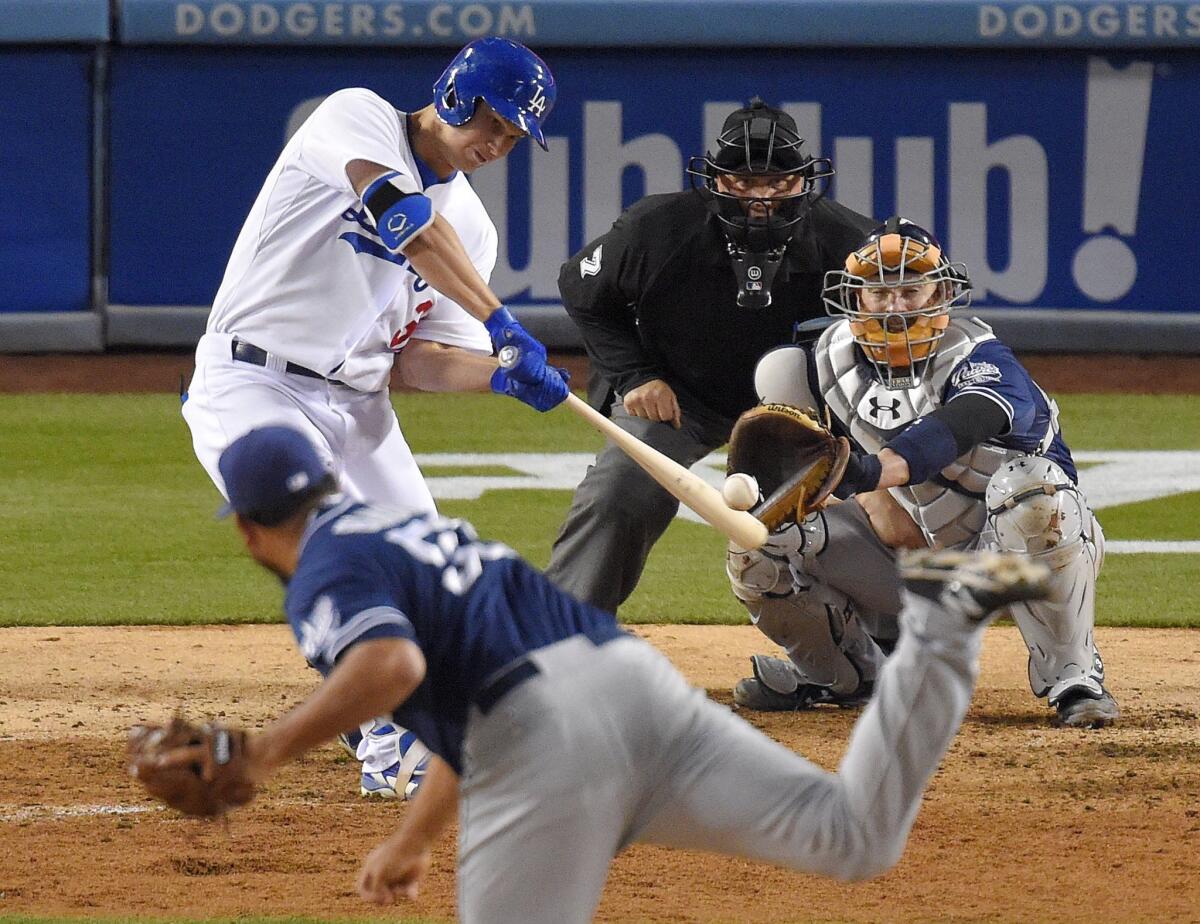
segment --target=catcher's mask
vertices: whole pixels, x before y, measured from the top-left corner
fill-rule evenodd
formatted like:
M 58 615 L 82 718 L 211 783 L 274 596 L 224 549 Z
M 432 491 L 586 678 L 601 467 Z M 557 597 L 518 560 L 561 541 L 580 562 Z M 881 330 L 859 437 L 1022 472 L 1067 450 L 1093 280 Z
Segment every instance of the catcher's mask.
M 690 159 L 688 171 L 693 187 L 705 189 L 710 196 L 708 201 L 725 234 L 739 285 L 738 306 L 761 309 L 771 304 L 771 284 L 787 246 L 815 202 L 824 192 L 824 181 L 834 173 L 829 159 L 813 159 L 804 149 L 794 119 L 755 96 L 745 108 L 737 110 L 726 119 L 716 143 L 716 152 Z
M 853 337 L 888 388 L 906 388 L 920 383 L 949 324 L 949 311 L 969 304 L 971 285 L 964 264 L 950 264 L 933 235 L 904 218 L 894 217 L 870 233 L 861 247 L 846 258 L 845 270 L 826 273 L 823 298 L 829 315 L 846 314 Z

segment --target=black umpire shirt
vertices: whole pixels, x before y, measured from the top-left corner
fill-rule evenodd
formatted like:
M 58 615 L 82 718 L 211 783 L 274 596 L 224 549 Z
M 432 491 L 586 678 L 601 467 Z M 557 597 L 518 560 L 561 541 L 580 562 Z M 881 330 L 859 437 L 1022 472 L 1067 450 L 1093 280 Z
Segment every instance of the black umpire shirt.
M 706 194 L 695 190 L 646 197 L 628 209 L 609 230 L 567 261 L 560 272 L 559 286 L 565 308 L 579 329 L 592 364 L 591 402 L 606 413 L 615 393 L 622 396 L 647 381 L 661 378 L 677 393 L 683 412 L 696 403 L 731 420 L 758 403 L 752 376 L 757 360 L 770 348 L 792 341 L 794 323 L 825 315 L 821 296 L 825 271 L 843 268 L 845 258 L 878 223 L 828 199 L 818 200 L 790 243 L 772 286 L 772 304 L 763 310 L 737 307 L 737 283 L 720 223 L 706 208 Z

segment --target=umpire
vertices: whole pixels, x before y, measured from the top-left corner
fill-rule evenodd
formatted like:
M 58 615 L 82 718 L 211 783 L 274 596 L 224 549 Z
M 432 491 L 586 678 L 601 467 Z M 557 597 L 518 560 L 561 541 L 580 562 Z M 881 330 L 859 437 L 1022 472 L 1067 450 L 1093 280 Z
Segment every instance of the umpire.
M 758 403 L 752 382 L 755 363 L 766 350 L 791 340 L 796 323 L 825 314 L 821 298 L 824 272 L 836 269 L 877 223 L 822 196 L 833 165 L 807 153 L 791 116 L 756 99 L 726 118 L 714 152 L 691 160 L 692 190 L 647 197 L 628 209 L 607 232 L 564 263 L 558 280 L 564 306 L 578 327 L 591 361 L 590 401 L 624 429 L 687 467 L 726 443 L 737 415 Z M 612 443 L 603 449 L 577 489 L 545 573 L 555 584 L 591 604 L 615 612 L 634 590 L 651 549 L 675 515 L 679 504 Z

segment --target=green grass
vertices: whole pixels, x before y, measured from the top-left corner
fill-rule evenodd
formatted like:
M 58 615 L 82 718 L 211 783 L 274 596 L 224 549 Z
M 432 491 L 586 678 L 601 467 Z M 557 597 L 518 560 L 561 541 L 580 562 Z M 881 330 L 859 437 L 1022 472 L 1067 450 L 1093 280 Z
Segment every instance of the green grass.
M 1200 539 L 1200 493 L 1188 493 L 1136 503 L 1106 508 L 1098 515 L 1107 536 L 1124 540 L 1170 540 L 1183 541 Z
M 1074 394 L 1055 397 L 1061 412 L 1061 420 L 1068 444 L 1075 450 L 1169 450 L 1200 449 L 1200 396 L 1186 395 L 1099 395 Z
M 259 622 L 279 619 L 280 592 L 276 581 L 244 557 L 232 526 L 212 519 L 220 498 L 192 454 L 189 435 L 174 396 L 2 395 L 0 405 L 0 625 L 175 624 Z M 479 395 L 399 395 L 394 403 L 415 452 L 595 452 L 603 442 L 588 426 L 566 411 L 540 415 L 516 403 Z M 652 554 L 643 581 L 621 613 L 627 622 L 743 623 L 745 613 L 732 597 L 722 571 L 723 539 L 705 527 L 676 520 Z M 1071 396 L 1059 399 L 1069 443 L 1076 449 L 1200 449 L 1200 398 L 1185 396 Z M 1195 601 L 1200 555 L 1109 556 L 1099 588 L 1101 623 L 1200 625 Z M 569 491 L 491 491 L 478 501 L 443 501 L 443 512 L 472 519 L 482 534 L 503 540 L 542 566 L 570 501 Z M 1100 515 L 1109 539 L 1200 539 L 1200 494 L 1106 509 Z M 504 474 L 502 465 L 440 468 L 430 474 Z
M 1097 624 L 1110 626 L 1193 627 L 1200 625 L 1200 615 L 1197 611 L 1197 589 L 1200 585 L 1200 556 L 1173 554 L 1106 555 L 1097 588 Z

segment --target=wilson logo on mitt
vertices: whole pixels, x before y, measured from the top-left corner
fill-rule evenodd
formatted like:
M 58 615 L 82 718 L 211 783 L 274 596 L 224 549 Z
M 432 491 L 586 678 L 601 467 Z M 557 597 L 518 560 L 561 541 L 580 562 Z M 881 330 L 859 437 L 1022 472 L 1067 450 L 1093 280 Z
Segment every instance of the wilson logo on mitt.
M 791 518 L 798 521 L 821 505 L 842 479 L 850 453 L 850 446 L 846 437 L 836 437 L 810 414 L 795 407 L 781 404 L 764 404 L 748 410 L 740 416 L 732 431 L 729 445 L 727 473 L 743 472 L 756 480 L 765 499 L 750 512 L 773 530 Z

